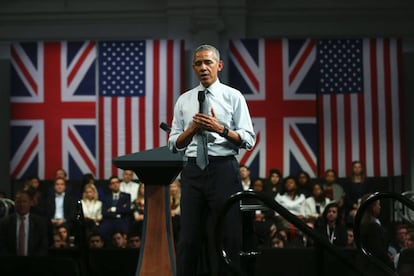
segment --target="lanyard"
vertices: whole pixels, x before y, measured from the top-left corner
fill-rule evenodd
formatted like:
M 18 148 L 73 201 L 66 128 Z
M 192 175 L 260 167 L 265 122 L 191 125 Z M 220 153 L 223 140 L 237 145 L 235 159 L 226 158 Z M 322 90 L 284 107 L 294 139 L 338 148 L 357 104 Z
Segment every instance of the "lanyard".
M 331 244 L 333 244 L 333 242 L 335 239 L 335 227 L 333 227 L 332 233 L 328 224 L 327 226 L 327 230 L 328 238 Z

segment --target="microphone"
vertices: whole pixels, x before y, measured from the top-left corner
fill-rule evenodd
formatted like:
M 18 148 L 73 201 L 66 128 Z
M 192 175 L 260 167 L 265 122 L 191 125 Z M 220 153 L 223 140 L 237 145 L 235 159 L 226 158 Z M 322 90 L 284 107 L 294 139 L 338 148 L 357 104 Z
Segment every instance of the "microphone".
M 203 113 L 203 107 L 205 99 L 205 91 L 198 91 L 198 95 L 199 109 L 199 113 Z
M 171 131 L 171 126 L 167 125 L 165 122 L 161 122 L 161 123 L 159 127 L 163 130 L 168 133 Z

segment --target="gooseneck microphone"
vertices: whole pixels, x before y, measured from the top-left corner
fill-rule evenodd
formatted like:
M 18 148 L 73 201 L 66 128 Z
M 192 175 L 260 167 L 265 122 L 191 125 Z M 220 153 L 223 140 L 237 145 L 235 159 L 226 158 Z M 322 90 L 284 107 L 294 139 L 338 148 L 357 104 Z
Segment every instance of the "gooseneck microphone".
M 199 109 L 199 113 L 203 113 L 204 112 L 203 109 L 205 98 L 205 91 L 198 91 L 198 95 Z

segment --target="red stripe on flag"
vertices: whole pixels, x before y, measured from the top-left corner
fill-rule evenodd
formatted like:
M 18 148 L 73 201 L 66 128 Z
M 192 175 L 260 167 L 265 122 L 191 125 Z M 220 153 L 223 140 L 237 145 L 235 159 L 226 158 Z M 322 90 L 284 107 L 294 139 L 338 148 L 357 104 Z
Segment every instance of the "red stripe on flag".
M 18 173 L 22 170 L 24 165 L 28 162 L 28 160 L 35 150 L 39 143 L 39 138 L 37 134 L 30 144 L 28 148 L 20 160 L 18 164 L 14 170 L 11 174 L 13 178 L 17 178 L 18 177 Z
M 378 104 L 378 90 L 377 57 L 376 40 L 371 38 L 370 49 L 370 58 L 371 62 L 370 63 L 371 81 L 372 103 L 372 111 L 370 115 L 372 119 L 373 153 L 373 171 L 376 176 L 380 175 L 380 158 L 379 154 L 381 150 L 379 142 L 379 130 L 378 111 L 379 113 Z M 369 93 L 369 91 L 366 92 Z
M 125 123 L 123 122 L 119 122 L 118 105 L 117 106 L 118 99 L 116 98 L 111 98 L 111 116 L 112 114 L 111 121 L 111 145 L 112 143 L 111 152 L 111 158 L 119 156 L 118 151 L 118 143 L 119 145 L 118 138 L 118 124 L 121 123 Z M 117 170 L 115 166 L 111 164 L 112 170 L 112 175 L 117 175 Z
M 385 100 L 386 127 L 387 154 L 387 170 L 388 170 L 387 174 L 392 175 L 394 174 L 394 157 L 393 147 L 394 143 L 393 136 L 393 125 L 392 116 L 393 118 L 392 109 L 392 92 L 391 85 L 390 54 L 390 44 L 388 39 L 384 39 L 384 57 L 383 55 L 384 63 L 384 78 Z
M 72 130 L 69 127 L 68 135 L 75 147 L 83 158 L 84 162 L 85 161 L 89 171 L 94 175 L 96 175 L 95 165 L 93 162 L 93 160 L 90 160 L 90 159 L 85 151 L 79 142 L 76 138 Z
M 95 48 L 96 42 L 94 41 L 90 42 L 89 42 L 86 48 L 82 53 L 80 57 L 70 73 L 69 73 L 67 82 L 68 84 L 69 87 L 81 67 L 85 60 L 87 58 L 91 51 L 95 51 Z
M 152 127 L 153 137 L 153 146 L 156 147 L 159 145 L 160 136 L 159 135 L 159 123 L 160 119 L 159 112 L 160 106 L 159 108 L 160 100 L 160 40 L 153 40 L 153 54 L 154 52 L 153 61 L 153 99 L 152 103 L 153 123 Z
M 138 101 L 139 111 L 139 119 L 138 117 L 139 122 L 138 125 L 142 131 L 139 132 L 139 149 L 140 151 L 146 149 L 146 130 L 147 130 L 145 114 L 146 114 L 145 101 L 145 97 L 139 97 Z
M 307 59 L 314 49 L 315 45 L 315 41 L 314 40 L 310 40 L 308 44 L 307 42 L 306 48 L 299 59 L 295 66 L 292 70 L 289 76 L 289 84 L 291 84 L 294 80 L 299 72 L 302 68 Z
M 319 153 L 319 175 L 324 175 L 325 170 L 326 166 L 325 161 L 325 149 L 326 151 L 325 144 L 325 139 L 324 134 L 327 130 L 324 125 L 324 117 L 323 95 L 318 95 L 317 101 L 318 115 L 317 121 L 318 125 L 318 129 Z
M 344 139 L 345 152 L 342 154 L 345 154 L 345 160 L 344 158 L 345 165 L 345 171 L 346 173 L 350 171 L 351 167 L 351 162 L 348 161 L 352 159 L 352 149 L 353 145 L 352 132 L 352 123 L 351 118 L 352 110 L 350 102 L 350 95 L 344 95 L 344 131 L 345 131 L 344 135 L 345 141 Z
M 99 143 L 98 142 L 98 147 L 100 155 L 99 154 L 99 159 L 100 161 L 98 162 L 99 168 L 99 178 L 103 179 L 107 178 L 105 176 L 105 166 L 104 162 L 105 154 L 104 131 L 104 106 L 103 101 L 104 103 L 104 97 L 99 97 L 98 105 L 99 115 L 99 119 L 100 117 L 99 123 L 98 134 L 99 140 L 103 141 Z
M 255 75 L 250 69 L 250 68 L 244 60 L 244 59 L 239 52 L 236 47 L 234 47 L 233 43 L 230 43 L 230 49 L 231 51 L 235 57 L 235 58 L 239 63 L 241 67 L 244 71 L 249 79 L 252 83 L 256 91 L 260 90 L 259 89 L 259 82 Z
M 331 146 L 332 146 L 331 150 L 332 154 L 331 153 L 332 159 L 332 167 L 336 170 L 338 171 L 339 166 L 338 165 L 338 131 L 337 126 L 339 122 L 338 123 L 338 118 L 336 110 L 337 110 L 337 107 L 336 107 L 338 99 L 336 96 L 331 96 L 330 98 L 329 96 L 330 102 L 330 107 L 328 112 L 330 112 L 327 114 L 331 114 L 331 123 L 330 127 L 331 139 Z
M 131 131 L 134 126 L 132 124 L 132 120 L 131 116 L 133 111 L 131 107 L 131 97 L 125 97 L 125 111 L 124 109 L 125 122 L 119 122 L 124 124 L 125 132 L 125 154 L 128 154 L 132 153 L 132 131 Z
M 11 50 L 11 54 L 12 58 L 15 62 L 19 69 L 22 73 L 24 77 L 27 81 L 34 92 L 37 94 L 39 93 L 37 84 L 25 66 L 23 62 L 17 53 L 14 47 L 12 47 Z
M 174 64 L 176 64 L 174 53 L 174 41 L 170 40 L 168 41 L 167 54 L 167 90 L 166 101 L 167 107 L 166 105 L 167 110 L 166 115 L 166 123 L 169 124 L 172 120 L 173 109 L 174 101 Z

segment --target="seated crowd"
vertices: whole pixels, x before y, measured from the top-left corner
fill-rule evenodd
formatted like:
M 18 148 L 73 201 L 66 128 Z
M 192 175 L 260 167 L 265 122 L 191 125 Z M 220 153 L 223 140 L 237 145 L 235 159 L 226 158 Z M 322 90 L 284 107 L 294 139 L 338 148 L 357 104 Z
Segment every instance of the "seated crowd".
M 140 248 L 145 205 L 144 192 L 144 183 L 134 182 L 134 175 L 132 171 L 124 170 L 122 180 L 115 176 L 109 178 L 104 185 L 97 183 L 92 174 L 85 174 L 84 178 L 78 192 L 68 184 L 67 175 L 63 169 L 57 169 L 52 189 L 41 187 L 41 181 L 36 177 L 31 177 L 15 195 L 15 213 L 3 218 L 0 223 L 0 255 L 47 255 L 49 249 L 77 247 L 75 218 L 79 213 L 77 202 L 80 200 L 87 232 L 88 244 L 90 248 Z M 376 191 L 375 183 L 371 183 L 365 176 L 361 162 L 354 161 L 351 175 L 343 181 L 339 181 L 334 170 L 327 170 L 321 179 L 311 179 L 308 173 L 304 171 L 295 176 L 283 176 L 279 170 L 273 168 L 267 178 L 250 179 L 250 172 L 247 166 L 239 166 L 243 190 L 251 190 L 273 199 L 318 232 L 331 243 L 344 248 L 355 248 L 353 237 L 353 221 L 358 207 L 368 194 Z M 255 210 L 243 211 L 243 225 L 246 229 L 250 227 L 251 231 L 244 231 L 243 243 L 248 244 L 249 248 L 243 247 L 244 250 L 260 250 L 265 248 L 310 247 L 314 245 L 313 241 L 278 214 L 266 208 L 259 208 Z M 401 223 L 395 229 L 395 235 L 391 235 L 389 240 L 384 240 L 383 248 L 386 260 L 390 263 L 398 261 L 399 255 L 405 248 L 414 248 L 414 228 L 410 225 Z M 170 185 L 170 208 L 175 243 L 179 239 L 180 193 L 179 178 Z M 370 233 L 374 230 L 383 231 L 378 218 L 380 207 L 373 205 L 368 215 L 364 217 L 363 222 Z M 361 236 L 369 244 L 371 236 L 362 231 Z M 382 229 L 377 229 L 369 226 L 372 221 Z M 23 224 L 30 232 L 20 229 Z M 21 240 L 20 231 L 25 232 Z
M 84 219 L 80 221 L 86 232 L 87 240 L 89 248 L 139 248 L 141 244 L 141 237 L 144 214 L 144 183 L 133 181 L 134 173 L 130 170 L 124 170 L 122 180 L 115 176 L 110 177 L 103 185 L 95 180 L 92 174 L 85 174 L 80 186 L 77 190 L 67 178 L 66 171 L 58 168 L 52 187 L 44 187 L 38 177 L 29 177 L 14 196 L 15 212 L 0 219 L 0 255 L 47 255 L 50 249 L 56 249 L 76 247 L 79 245 L 79 228 L 76 219 L 81 213 Z M 171 184 L 171 215 L 173 219 L 174 233 L 178 233 L 180 209 L 179 210 L 180 196 L 179 181 L 178 179 Z M 39 241 L 32 245 L 32 236 L 38 237 Z M 25 249 L 19 253 L 20 238 Z M 25 224 L 20 225 L 27 217 L 31 227 Z M 21 227 L 24 233 L 22 239 L 19 232 Z M 32 227 L 32 220 L 35 221 L 36 227 Z M 81 206 L 82 212 L 76 209 Z

